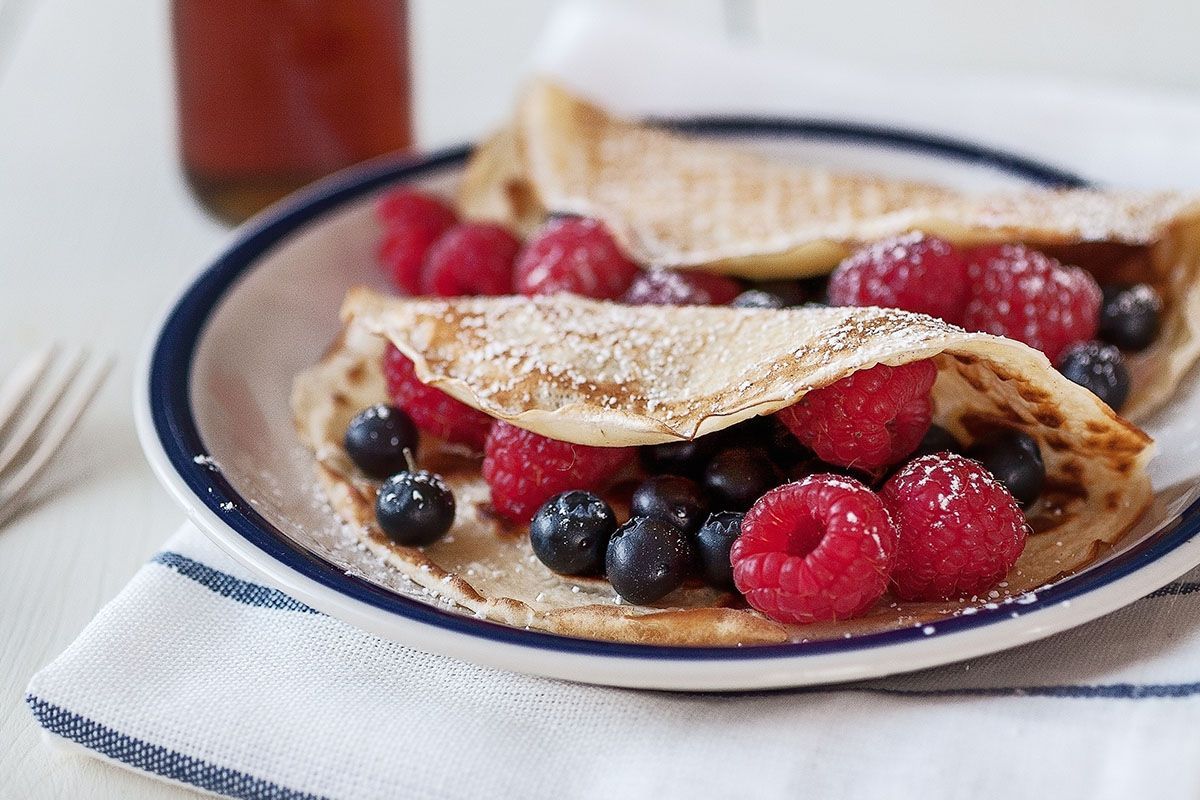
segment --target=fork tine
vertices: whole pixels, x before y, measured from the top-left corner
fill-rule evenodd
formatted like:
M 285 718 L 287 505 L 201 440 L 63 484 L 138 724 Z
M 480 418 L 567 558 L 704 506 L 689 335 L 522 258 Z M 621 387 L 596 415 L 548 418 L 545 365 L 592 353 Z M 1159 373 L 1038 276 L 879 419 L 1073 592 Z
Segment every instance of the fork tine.
M 6 489 L 0 490 L 0 527 L 4 526 L 17 512 L 24 494 L 61 448 L 95 398 L 114 366 L 114 358 L 106 357 L 84 381 L 84 388 L 73 395 L 63 410 L 48 426 L 37 447 L 20 469 L 14 473 Z M 76 367 L 71 374 L 72 378 L 81 371 Z M 65 395 L 65 389 L 58 396 Z
M 0 435 L 15 420 L 17 411 L 27 402 L 35 386 L 44 376 L 58 350 L 57 342 L 31 354 L 21 361 L 17 365 L 0 386 Z
M 0 449 L 0 477 L 4 474 L 20 454 L 25 451 L 49 416 L 54 410 L 80 372 L 87 357 L 87 351 L 79 348 L 69 362 L 65 371 L 56 377 L 56 381 L 49 390 L 39 395 L 25 412 L 7 440 Z

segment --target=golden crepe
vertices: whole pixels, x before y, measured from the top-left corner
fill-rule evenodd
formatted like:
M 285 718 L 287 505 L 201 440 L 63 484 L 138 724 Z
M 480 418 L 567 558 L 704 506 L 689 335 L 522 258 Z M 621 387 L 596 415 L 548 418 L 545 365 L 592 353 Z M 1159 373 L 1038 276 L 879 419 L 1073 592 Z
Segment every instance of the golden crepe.
M 296 378 L 291 402 L 300 438 L 316 455 L 316 471 L 333 507 L 365 545 L 437 598 L 497 622 L 577 636 L 633 642 L 733 645 L 825 637 L 918 624 L 960 610 L 964 603 L 897 603 L 886 598 L 859 620 L 795 627 L 771 621 L 728 593 L 688 583 L 650 608 L 623 603 L 604 580 L 555 575 L 532 555 L 525 529 L 504 523 L 491 511 L 478 460 L 427 440 L 422 446 L 422 467 L 441 473 L 457 497 L 458 514 L 447 537 L 423 550 L 392 544 L 374 524 L 375 484 L 354 468 L 341 443 L 349 419 L 367 405 L 388 401 L 379 363 L 388 340 L 413 361 L 418 378 L 475 408 L 550 438 L 596 446 L 643 445 L 700 437 L 791 405 L 811 389 L 828 385 L 858 369 L 934 357 L 939 373 L 934 389 L 934 419 L 967 443 L 997 427 L 1019 428 L 1037 439 L 1047 467 L 1048 488 L 1028 514 L 1034 533 L 996 597 L 978 600 L 1000 602 L 1077 570 L 1121 538 L 1143 512 L 1152 497 L 1145 469 L 1153 448 L 1148 437 L 1082 388 L 1055 372 L 1042 354 L 1016 341 L 968 332 L 926 316 L 876 308 L 741 309 L 726 307 L 627 306 L 568 296 L 398 300 L 356 288 L 343 305 L 344 334 L 320 363 Z
M 1165 402 L 1200 354 L 1200 195 L 1171 192 L 1042 189 L 975 194 L 881 176 L 841 174 L 812 166 L 771 159 L 725 144 L 618 119 L 549 83 L 538 82 L 525 94 L 513 126 L 482 146 L 469 165 L 458 201 L 465 215 L 499 220 L 526 233 L 549 213 L 575 214 L 602 219 L 632 258 L 645 266 L 708 270 L 751 279 L 816 276 L 830 272 L 856 245 L 917 229 L 965 246 L 1021 241 L 1091 271 L 1102 282 L 1149 282 L 1164 300 L 1162 331 L 1153 346 L 1127 358 L 1133 389 L 1124 414 L 1138 420 Z

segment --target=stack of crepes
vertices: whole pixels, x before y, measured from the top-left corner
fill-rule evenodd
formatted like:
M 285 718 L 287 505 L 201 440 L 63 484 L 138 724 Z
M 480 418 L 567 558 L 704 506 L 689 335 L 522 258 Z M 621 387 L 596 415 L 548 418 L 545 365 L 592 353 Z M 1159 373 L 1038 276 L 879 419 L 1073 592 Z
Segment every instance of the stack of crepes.
M 568 296 L 401 300 L 354 289 L 343 306 L 344 333 L 321 363 L 297 377 L 292 404 L 302 441 L 316 454 L 316 472 L 335 510 L 366 545 L 437 599 L 497 622 L 578 636 L 634 642 L 727 645 L 819 638 L 920 624 L 984 603 L 1010 601 L 1089 564 L 1131 529 L 1153 499 L 1145 469 L 1153 448 L 1148 437 L 1084 389 L 1059 375 L 1041 353 L 1013 340 L 963 330 L 924 315 L 872 308 L 743 309 L 724 307 L 627 306 Z M 939 370 L 933 393 L 935 421 L 967 443 L 998 427 L 1017 428 L 1036 438 L 1046 463 L 1049 487 L 1027 514 L 1033 530 L 1022 557 L 993 596 L 940 603 L 901 603 L 887 597 L 860 619 L 792 628 L 767 619 L 727 592 L 687 584 L 650 608 L 621 602 L 603 580 L 555 575 L 533 558 L 527 536 L 492 513 L 478 460 L 433 443 L 423 447 L 424 467 L 445 475 L 459 503 L 451 535 L 426 549 L 404 548 L 389 541 L 372 520 L 375 485 L 355 470 L 340 442 L 354 413 L 388 398 L 379 364 L 387 341 L 413 360 L 418 378 L 479 410 L 551 438 L 595 446 L 646 445 L 709 435 L 754 416 L 775 412 L 861 368 L 933 358 Z M 461 212 L 527 230 L 555 212 L 602 218 L 631 257 L 647 266 L 717 271 L 752 279 L 827 273 L 856 244 L 916 228 L 965 244 L 1024 241 L 1098 273 L 1104 279 L 1152 282 L 1165 299 L 1163 334 L 1134 363 L 1133 414 L 1144 414 L 1167 399 L 1200 349 L 1192 309 L 1200 300 L 1193 278 L 1200 265 L 1200 202 L 1181 194 L 1043 190 L 981 196 L 876 177 L 838 175 L 611 117 L 551 85 L 538 84 L 525 97 L 514 124 L 481 147 L 468 168 L 460 193 Z
M 635 261 L 650 267 L 704 270 L 757 280 L 825 275 L 858 245 L 918 229 L 962 246 L 1021 242 L 1090 271 L 1103 283 L 1150 283 L 1164 300 L 1163 329 L 1153 346 L 1128 358 L 1133 388 L 1124 416 L 1137 421 L 1166 402 L 1200 351 L 1200 194 L 1165 191 L 1039 189 L 978 194 L 873 175 L 842 174 L 818 167 L 776 160 L 712 139 L 697 138 L 617 118 L 552 84 L 538 81 L 524 94 L 512 124 L 482 144 L 469 164 L 458 200 L 467 217 L 495 220 L 527 233 L 553 213 L 601 218 Z

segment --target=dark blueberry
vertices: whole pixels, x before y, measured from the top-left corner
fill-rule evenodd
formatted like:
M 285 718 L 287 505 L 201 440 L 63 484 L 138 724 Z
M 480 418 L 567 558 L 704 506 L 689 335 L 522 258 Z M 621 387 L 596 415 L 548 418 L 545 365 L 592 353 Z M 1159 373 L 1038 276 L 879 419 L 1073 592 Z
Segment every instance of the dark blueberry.
M 784 469 L 789 469 L 802 462 L 814 458 L 812 451 L 804 445 L 800 441 L 784 424 L 774 417 L 765 417 L 769 425 L 765 445 L 768 453 L 775 464 Z
M 651 474 L 673 474 L 691 477 L 699 477 L 719 443 L 712 434 L 695 440 L 681 441 L 641 447 L 639 451 L 640 460 L 644 469 Z
M 707 499 L 697 484 L 690 479 L 674 475 L 659 475 L 651 478 L 641 483 L 632 495 L 630 510 L 631 516 L 642 516 L 658 518 L 669 522 L 689 533 L 697 529 L 703 521 L 708 509 Z
M 711 506 L 719 510 L 746 510 L 767 491 L 777 485 L 779 478 L 777 470 L 765 451 L 759 448 L 745 447 L 733 447 L 721 451 L 709 463 L 704 473 L 703 484 L 711 496 Z
M 803 304 L 810 296 L 801 281 L 784 279 L 780 280 L 756 282 L 749 286 L 750 291 L 771 296 L 777 299 L 781 307 L 794 307 Z
M 603 571 L 608 541 L 617 526 L 616 516 L 610 506 L 603 500 L 590 492 L 575 490 L 558 494 L 544 503 L 535 514 L 530 526 L 530 540 L 533 551 L 546 566 L 555 572 L 572 575 L 595 574 Z
M 721 444 L 725 447 L 750 447 L 764 449 L 775 464 L 782 469 L 786 470 L 805 460 L 813 458 L 812 452 L 807 448 L 774 416 L 760 416 L 741 422 L 719 433 Z
M 344 446 L 347 453 L 360 470 L 372 478 L 383 479 L 406 468 L 405 448 L 415 455 L 418 447 L 419 436 L 417 428 L 407 414 L 394 406 L 380 404 L 363 409 L 351 420 L 344 437 Z
M 1161 327 L 1162 299 L 1154 289 L 1146 284 L 1129 285 L 1110 285 L 1103 287 L 1103 302 L 1100 313 L 1099 328 L 1100 338 L 1125 350 L 1138 351 L 1146 348 L 1155 340 Z
M 1070 347 L 1061 357 L 1058 366 L 1059 371 L 1070 380 L 1088 389 L 1113 409 L 1119 411 L 1127 399 L 1130 388 L 1130 376 L 1119 350 L 1113 345 L 1093 341 L 1079 343 Z
M 1005 429 L 993 433 L 977 441 L 965 450 L 965 455 L 983 464 L 1001 484 L 1005 486 L 1024 509 L 1032 504 L 1041 493 L 1045 480 L 1045 467 L 1036 441 L 1028 435 L 1017 430 Z
M 615 591 L 626 601 L 639 604 L 654 602 L 679 587 L 688 575 L 692 560 L 692 553 L 687 535 L 679 528 L 663 520 L 647 517 L 634 517 L 616 530 L 609 543 L 606 556 L 606 568 L 607 576 Z
M 780 309 L 786 307 L 786 303 L 780 296 L 756 289 L 752 289 L 741 293 L 729 305 L 741 308 L 772 309 Z
M 801 280 L 802 291 L 808 299 L 808 305 L 824 306 L 828 305 L 828 292 L 829 276 L 825 275 Z
M 948 431 L 937 425 L 931 425 L 914 452 L 906 460 L 911 460 L 921 456 L 946 451 L 954 453 L 961 453 L 963 449 L 961 442 Z
M 405 470 L 390 477 L 383 482 L 376 499 L 376 519 L 383 532 L 395 543 L 407 546 L 422 546 L 431 544 L 443 536 L 450 528 L 454 520 L 456 507 L 454 495 L 438 475 L 424 470 L 410 471 Z
M 730 558 L 731 546 L 740 534 L 742 521 L 745 515 L 741 512 L 725 511 L 710 515 L 693 537 L 693 545 L 699 566 L 698 570 L 704 581 L 713 587 L 734 590 L 734 586 Z

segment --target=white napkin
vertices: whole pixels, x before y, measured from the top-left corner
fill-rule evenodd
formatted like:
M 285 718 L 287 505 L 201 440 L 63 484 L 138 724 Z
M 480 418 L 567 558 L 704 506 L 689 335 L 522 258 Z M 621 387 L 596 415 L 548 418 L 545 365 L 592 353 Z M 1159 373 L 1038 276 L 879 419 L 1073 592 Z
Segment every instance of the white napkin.
M 58 659 L 34 677 L 26 699 L 49 733 L 134 769 L 232 797 L 445 798 L 558 798 L 833 797 L 912 798 L 1026 796 L 1107 798 L 1197 796 L 1200 792 L 1200 583 L 1185 580 L 1100 622 L 1004 654 L 906 677 L 835 689 L 724 696 L 638 692 L 576 685 L 500 672 L 418 652 L 372 637 L 260 584 L 191 526 L 185 526 Z
M 935 797 L 1054 796 L 1099 798 L 1200 796 L 1200 572 L 1101 621 L 1011 652 L 901 678 L 833 689 L 731 696 L 648 693 L 582 686 L 503 673 L 416 652 L 364 634 L 263 585 L 186 525 L 61 656 L 32 679 L 27 702 L 53 741 L 160 778 L 234 797 L 525 797 Z M 1115 183 L 1200 185 L 1200 108 L 1177 99 L 1050 85 L 868 73 L 778 54 L 744 51 L 609 7 L 574 6 L 558 14 L 535 58 L 540 67 L 622 110 L 663 114 L 726 112 L 841 117 L 952 133 L 1031 155 Z

